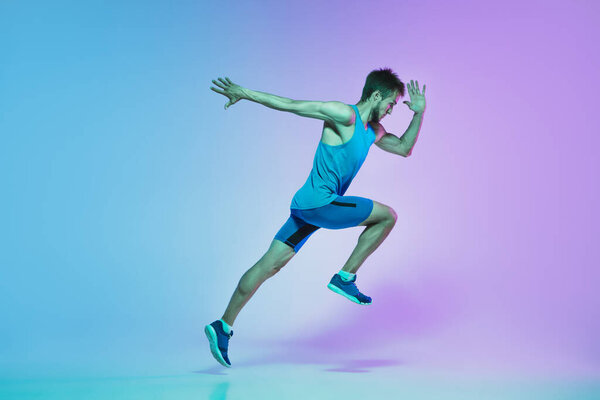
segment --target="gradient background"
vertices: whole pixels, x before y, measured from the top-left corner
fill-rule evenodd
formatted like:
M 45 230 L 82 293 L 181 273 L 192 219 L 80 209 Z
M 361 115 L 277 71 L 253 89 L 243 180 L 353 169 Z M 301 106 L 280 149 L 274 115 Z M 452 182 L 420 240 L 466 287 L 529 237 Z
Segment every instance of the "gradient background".
M 241 275 L 262 256 L 288 215 L 291 198 L 308 176 L 323 123 L 242 101 L 225 111 L 226 98 L 208 90 L 213 78 L 228 76 L 239 85 L 295 99 L 358 102 L 366 75 L 374 68 L 392 67 L 404 82 L 414 79 L 426 85 L 427 110 L 417 143 L 410 158 L 391 155 L 374 146 L 347 194 L 368 197 L 393 207 L 399 216 L 395 229 L 358 272 L 359 289 L 374 298 L 372 307 L 359 307 L 326 290 L 326 285 L 350 254 L 362 229 L 318 230 L 283 270 L 261 287 L 235 322 L 231 354 L 233 364 L 245 365 L 341 358 L 341 354 L 385 359 L 408 368 L 460 370 L 467 373 L 581 377 L 598 377 L 600 370 L 600 282 L 598 153 L 600 121 L 598 116 L 600 5 L 592 1 L 327 1 L 131 2 L 0 2 L 0 173 L 1 179 L 0 372 L 4 378 L 188 371 L 215 367 L 202 331 L 204 325 L 220 317 Z M 402 103 L 383 121 L 387 130 L 401 136 L 413 115 Z

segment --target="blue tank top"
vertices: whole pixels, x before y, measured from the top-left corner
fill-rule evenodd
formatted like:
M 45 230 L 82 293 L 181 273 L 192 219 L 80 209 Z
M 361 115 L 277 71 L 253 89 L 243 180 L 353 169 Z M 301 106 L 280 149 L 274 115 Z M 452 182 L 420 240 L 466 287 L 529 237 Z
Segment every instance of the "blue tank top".
M 335 200 L 338 195 L 344 195 L 350 184 L 362 165 L 368 153 L 370 147 L 374 142 L 376 138 L 375 132 L 369 124 L 366 131 L 356 105 L 350 105 L 354 109 L 356 116 L 354 133 L 349 141 L 341 145 L 334 146 L 319 142 L 313 162 L 313 167 L 305 184 L 294 195 L 290 209 L 308 209 L 320 207 L 330 203 Z

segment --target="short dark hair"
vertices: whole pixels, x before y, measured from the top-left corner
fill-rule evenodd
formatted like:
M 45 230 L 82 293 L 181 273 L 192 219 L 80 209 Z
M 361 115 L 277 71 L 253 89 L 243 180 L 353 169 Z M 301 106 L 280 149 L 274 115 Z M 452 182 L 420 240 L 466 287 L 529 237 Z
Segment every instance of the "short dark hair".
M 379 90 L 384 98 L 388 96 L 395 91 L 398 91 L 403 98 L 405 91 L 405 85 L 390 68 L 382 68 L 380 69 L 371 71 L 367 76 L 360 101 L 366 101 L 371 96 L 374 91 Z

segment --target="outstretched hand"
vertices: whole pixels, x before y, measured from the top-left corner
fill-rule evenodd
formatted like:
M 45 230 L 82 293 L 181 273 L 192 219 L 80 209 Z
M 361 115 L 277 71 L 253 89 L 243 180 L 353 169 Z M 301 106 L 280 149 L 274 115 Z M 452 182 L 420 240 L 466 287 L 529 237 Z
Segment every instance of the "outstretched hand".
M 211 80 L 214 84 L 223 90 L 217 89 L 211 86 L 210 89 L 216 92 L 225 96 L 229 99 L 229 102 L 225 104 L 224 108 L 226 109 L 230 106 L 234 104 L 243 98 L 243 89 L 241 86 L 234 84 L 228 77 L 224 78 L 226 79 L 218 78 L 219 81 Z
M 410 101 L 404 101 L 403 103 L 407 105 L 409 109 L 417 113 L 423 113 L 426 107 L 426 102 L 424 94 L 425 94 L 426 85 L 423 85 L 423 89 L 422 94 L 420 91 L 418 81 L 414 82 L 412 80 L 407 84 L 408 92 L 410 97 Z

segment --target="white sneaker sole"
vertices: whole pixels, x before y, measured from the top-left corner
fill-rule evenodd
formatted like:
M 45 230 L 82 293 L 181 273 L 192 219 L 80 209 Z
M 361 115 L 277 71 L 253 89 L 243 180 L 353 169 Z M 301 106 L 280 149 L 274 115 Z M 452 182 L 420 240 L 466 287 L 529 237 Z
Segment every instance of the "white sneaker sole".
M 331 283 L 330 282 L 327 286 L 327 287 L 334 292 L 339 294 L 354 302 L 358 304 L 365 305 L 371 305 L 372 301 L 369 303 L 360 302 L 357 298 L 348 294 L 336 286 Z
M 227 364 L 222 356 L 218 347 L 218 343 L 216 331 L 214 329 L 211 325 L 206 325 L 204 331 L 209 341 L 210 347 L 211 352 L 214 357 L 219 363 L 228 368 L 231 368 L 231 365 Z

